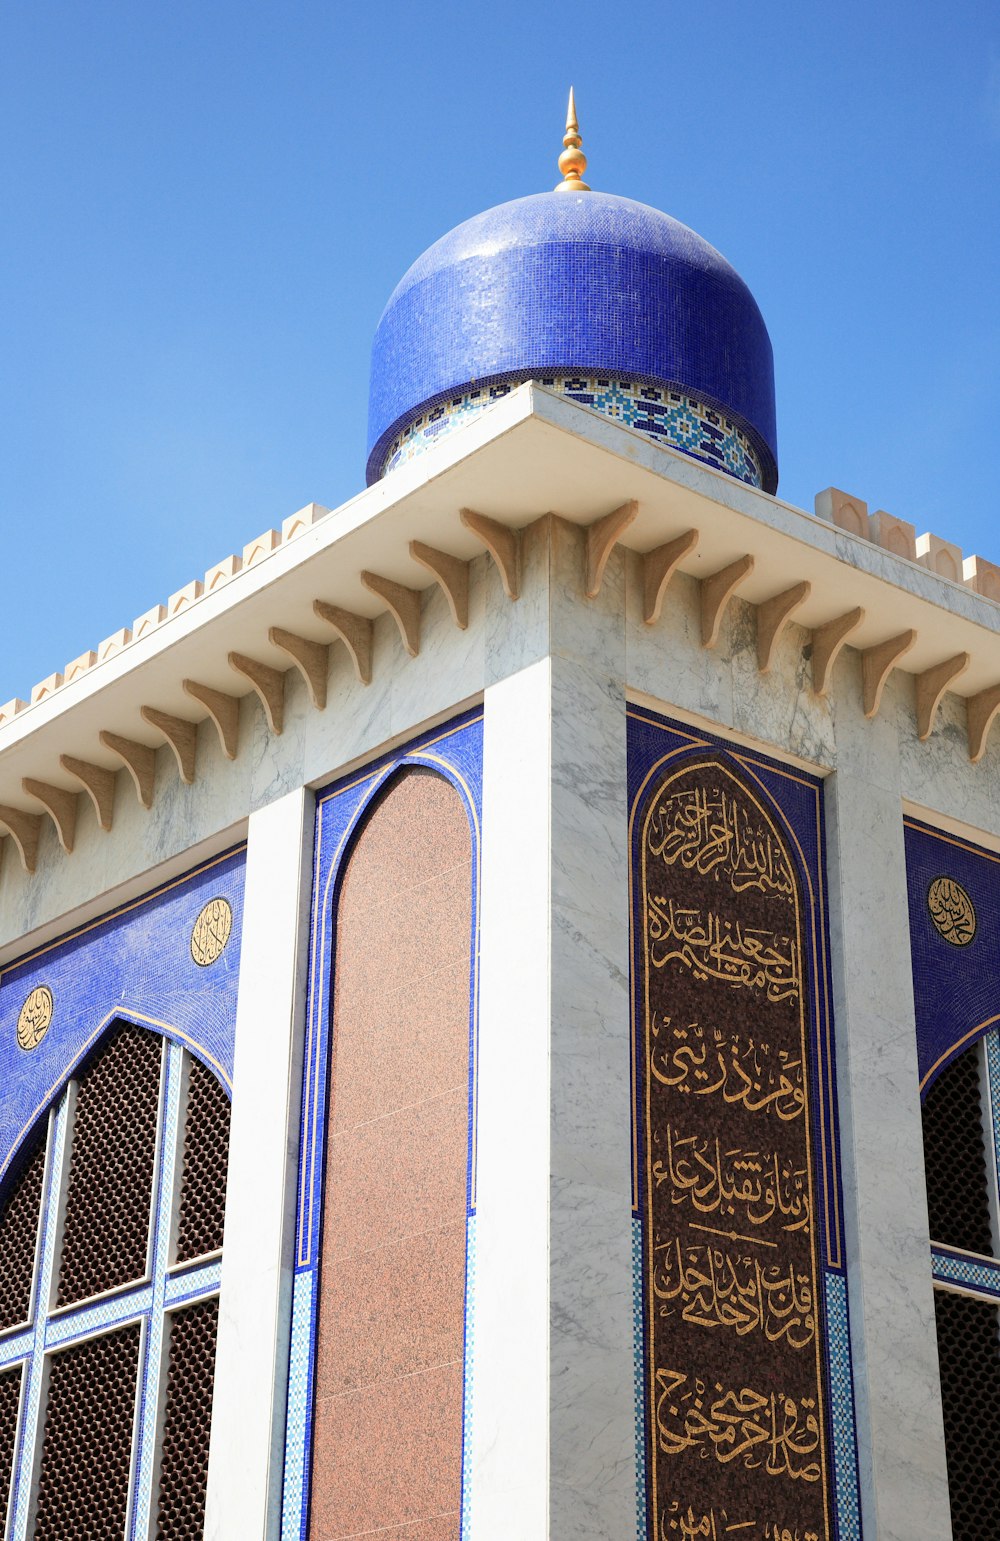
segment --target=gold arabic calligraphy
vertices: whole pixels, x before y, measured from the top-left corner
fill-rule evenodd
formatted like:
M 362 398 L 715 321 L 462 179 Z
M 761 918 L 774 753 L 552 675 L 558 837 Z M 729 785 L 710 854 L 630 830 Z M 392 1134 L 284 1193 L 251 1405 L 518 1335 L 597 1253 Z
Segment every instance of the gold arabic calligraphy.
M 673 1536 L 679 1535 L 683 1541 L 697 1541 L 698 1537 L 710 1541 L 719 1541 L 719 1537 L 736 1536 L 741 1541 L 820 1541 L 819 1533 L 812 1529 L 791 1528 L 776 1522 L 766 1522 L 758 1531 L 758 1521 L 732 1520 L 726 1509 L 713 1507 L 706 1512 L 697 1511 L 689 1504 L 685 1510 L 679 1501 L 675 1500 L 667 1507 L 661 1532 L 661 1541 L 670 1541 Z
M 670 1456 L 703 1445 L 721 1465 L 739 1461 L 748 1469 L 763 1466 L 770 1475 L 783 1475 L 810 1483 L 821 1480 L 820 1462 L 808 1459 L 816 1454 L 820 1443 L 820 1430 L 814 1398 L 796 1399 L 783 1391 L 759 1392 L 745 1386 L 738 1390 L 716 1383 L 710 1390 L 704 1381 L 672 1369 L 657 1370 L 656 1422 L 659 1447 Z
M 654 1041 L 650 1054 L 650 1071 L 659 1082 L 684 1094 L 709 1097 L 720 1091 L 725 1104 L 743 1103 L 749 1113 L 773 1113 L 784 1122 L 800 1117 L 805 1104 L 801 1059 L 785 1049 L 774 1050 L 765 1040 L 743 1035 L 737 1030 L 705 1030 L 698 1022 L 673 1027 L 670 1017 L 661 1022 L 655 1012 L 650 1026 Z M 661 1031 L 668 1042 L 661 1041 Z
M 967 892 L 956 880 L 943 876 L 935 879 L 929 886 L 927 902 L 932 921 L 939 934 L 947 941 L 956 946 L 964 946 L 973 940 L 977 926 L 975 909 Z
M 32 989 L 22 1005 L 16 1024 L 16 1035 L 19 1046 L 27 1052 L 36 1048 L 47 1032 L 52 1020 L 54 1008 L 54 999 L 51 991 L 47 985 L 39 985 Z
M 758 1332 L 770 1343 L 784 1342 L 795 1351 L 809 1346 L 815 1335 L 812 1282 L 807 1274 L 797 1273 L 789 1262 L 763 1263 L 757 1257 L 705 1243 L 684 1243 L 677 1237 L 656 1247 L 652 1283 L 654 1298 L 660 1302 L 660 1315 L 667 1316 L 679 1306 L 683 1320 L 707 1328 L 732 1328 L 738 1337 Z
M 672 897 L 648 894 L 647 934 L 649 941 L 649 962 L 657 969 L 674 960 L 691 970 L 698 979 L 715 979 L 730 986 L 764 990 L 769 1001 L 797 1000 L 800 984 L 797 940 L 770 930 L 742 924 L 719 913 L 676 903 Z
M 744 799 L 739 799 L 721 785 L 677 789 L 658 800 L 648 825 L 647 844 L 650 853 L 669 865 L 679 862 L 685 870 L 728 877 L 732 891 L 737 894 L 751 889 L 793 896 L 794 878 L 782 849 L 760 818 L 756 818 Z
M 218 897 L 205 904 L 195 921 L 191 936 L 190 948 L 194 962 L 203 967 L 213 964 L 221 955 L 229 940 L 232 929 L 233 919 L 231 906 L 225 898 Z

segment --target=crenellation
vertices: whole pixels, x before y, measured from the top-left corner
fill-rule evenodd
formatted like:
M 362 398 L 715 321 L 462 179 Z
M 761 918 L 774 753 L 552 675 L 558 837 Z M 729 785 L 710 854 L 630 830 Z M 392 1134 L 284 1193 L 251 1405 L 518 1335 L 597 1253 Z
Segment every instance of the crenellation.
M 98 662 L 102 663 L 120 652 L 132 642 L 132 628 L 125 627 L 120 629 L 101 642 L 97 650 Z
M 281 545 L 282 536 L 280 531 L 272 528 L 257 537 L 245 546 L 243 552 L 243 567 L 247 568 L 269 555 Z
M 242 567 L 242 558 L 238 555 L 233 554 L 210 567 L 205 573 L 203 591 L 210 594 L 233 579 L 240 571 Z
M 134 620 L 132 628 L 132 642 L 138 641 L 153 631 L 167 619 L 167 607 L 161 603 L 154 606 Z
M 167 610 L 168 616 L 173 616 L 185 609 L 202 597 L 204 590 L 204 585 L 201 579 L 195 579 L 170 596 L 167 603 Z
M 56 671 L 32 687 L 29 704 L 34 705 L 55 693 L 64 684 L 64 677 L 62 671 Z
M 955 582 L 963 582 L 963 553 L 959 547 L 928 532 L 917 537 L 915 546 L 917 562 L 949 580 Z
M 310 502 L 284 520 L 281 527 L 281 543 L 286 543 L 304 533 L 314 524 L 331 512 L 330 508 L 315 502 Z
M 870 537 L 874 542 L 893 554 L 912 561 L 916 561 L 916 536 L 915 527 L 908 522 L 890 514 L 883 510 L 878 510 L 869 516 Z
M 814 504 L 816 515 L 855 535 L 868 539 L 872 538 L 870 533 L 868 503 L 840 489 L 830 487 L 816 494 Z
M 84 673 L 97 663 L 97 652 L 92 649 L 66 664 L 63 673 L 63 683 L 67 684 Z
M 962 571 L 962 579 L 966 585 L 982 596 L 1000 602 L 1000 567 L 976 555 L 964 559 Z

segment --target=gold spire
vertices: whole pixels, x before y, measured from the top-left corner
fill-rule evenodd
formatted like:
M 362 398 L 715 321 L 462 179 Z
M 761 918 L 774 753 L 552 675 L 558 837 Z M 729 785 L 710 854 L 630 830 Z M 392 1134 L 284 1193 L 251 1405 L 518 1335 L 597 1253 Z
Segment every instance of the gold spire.
M 572 86 L 570 90 L 565 134 L 563 139 L 564 149 L 558 160 L 558 165 L 564 179 L 557 185 L 555 190 L 576 192 L 589 191 L 589 186 L 582 180 L 582 176 L 587 167 L 587 158 L 580 147 L 582 142 L 576 112 L 574 93 Z

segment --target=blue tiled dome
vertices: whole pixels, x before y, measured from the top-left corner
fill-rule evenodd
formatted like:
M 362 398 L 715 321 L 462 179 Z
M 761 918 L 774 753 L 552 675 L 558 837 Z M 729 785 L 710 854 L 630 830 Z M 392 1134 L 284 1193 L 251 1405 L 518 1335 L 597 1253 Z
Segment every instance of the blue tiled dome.
M 774 492 L 777 478 L 772 349 L 764 321 L 749 289 L 717 251 L 686 226 L 647 205 L 603 192 L 535 194 L 497 206 L 463 223 L 430 247 L 410 268 L 388 301 L 373 342 L 370 396 L 368 480 L 370 485 L 394 462 L 393 452 L 418 421 L 424 433 L 462 406 L 479 405 L 517 381 L 550 377 L 557 387 Z M 696 417 L 699 434 L 730 434 L 746 448 L 752 475 L 699 450 L 700 439 L 661 430 L 668 410 Z M 647 423 L 614 402 L 618 400 L 653 414 Z

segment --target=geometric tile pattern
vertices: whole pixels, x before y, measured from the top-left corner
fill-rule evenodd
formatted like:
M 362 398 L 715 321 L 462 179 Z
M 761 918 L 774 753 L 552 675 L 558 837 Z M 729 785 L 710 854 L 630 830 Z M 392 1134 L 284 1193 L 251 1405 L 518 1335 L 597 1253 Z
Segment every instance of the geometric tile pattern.
M 644 1298 L 642 1222 L 637 1214 L 632 1216 L 633 1309 L 633 1357 L 635 1416 L 636 1516 L 636 1541 L 647 1541 L 646 1453 L 645 1449 Z
M 945 1249 L 935 1244 L 931 1250 L 933 1279 L 943 1284 L 965 1285 L 994 1299 L 1000 1299 L 1000 1263 L 970 1254 L 963 1254 L 956 1249 Z
M 840 1541 L 860 1541 L 861 1534 L 858 1463 L 854 1407 L 846 1277 L 827 1269 L 825 1276 L 827 1351 L 835 1487 Z
M 726 415 L 687 393 L 614 376 L 538 376 L 542 385 L 750 485 L 760 488 L 763 480 L 759 459 L 748 437 Z M 383 475 L 425 453 L 447 435 L 515 389 L 518 382 L 502 382 L 467 391 L 417 417 L 389 446 L 382 469 Z
M 305 1541 L 308 1522 L 314 1360 L 317 1328 L 320 1231 L 330 1037 L 329 991 L 332 977 L 336 881 L 351 850 L 353 834 L 391 776 L 405 766 L 426 767 L 446 778 L 460 795 L 469 818 L 473 850 L 472 937 L 478 940 L 478 873 L 482 800 L 482 707 L 477 707 L 317 794 L 311 930 L 302 1093 L 292 1318 L 286 1414 L 281 1541 Z M 471 1496 L 472 1424 L 474 1402 L 475 1136 L 470 1139 L 467 1188 L 461 1515 L 463 1539 L 468 1535 Z M 478 945 L 473 945 L 469 1009 L 470 1084 L 469 1089 L 470 1129 L 475 1128 L 478 994 L 477 981 Z

